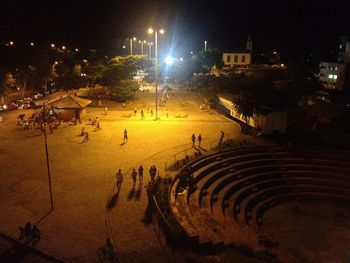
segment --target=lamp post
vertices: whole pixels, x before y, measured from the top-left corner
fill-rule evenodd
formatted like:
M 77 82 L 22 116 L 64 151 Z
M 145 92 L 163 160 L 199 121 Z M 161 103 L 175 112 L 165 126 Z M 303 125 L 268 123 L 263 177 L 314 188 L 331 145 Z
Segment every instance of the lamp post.
M 149 58 L 151 61 L 152 57 L 152 48 L 153 42 L 149 42 L 148 44 L 149 48 Z
M 136 41 L 137 40 L 136 37 L 132 37 L 134 38 L 130 38 L 130 55 L 133 55 L 133 41 Z
M 139 40 L 139 42 L 141 45 L 141 53 L 143 56 L 144 52 L 144 43 L 148 43 L 147 42 L 146 40 L 141 41 L 143 40 Z
M 205 39 L 204 44 L 204 49 L 206 52 L 207 48 L 207 41 Z
M 45 102 L 43 102 L 44 116 L 44 121 L 43 125 L 45 144 L 46 161 L 47 167 L 48 176 L 49 192 L 50 196 L 51 212 L 54 208 L 53 203 L 52 189 L 51 182 L 51 176 L 49 162 L 48 147 L 47 143 L 46 126 L 46 119 L 45 121 L 46 115 L 45 117 L 46 113 Z
M 157 89 L 158 81 L 158 50 L 157 52 L 158 44 L 158 40 L 157 42 L 158 34 L 158 30 L 154 30 L 151 28 L 149 28 L 148 31 L 149 34 L 153 34 L 154 32 L 155 39 L 154 44 L 155 42 L 155 77 L 156 81 L 155 90 L 155 101 L 156 111 L 155 120 L 158 120 L 158 100 Z M 164 29 L 160 29 L 159 32 L 160 34 L 164 34 L 165 33 Z

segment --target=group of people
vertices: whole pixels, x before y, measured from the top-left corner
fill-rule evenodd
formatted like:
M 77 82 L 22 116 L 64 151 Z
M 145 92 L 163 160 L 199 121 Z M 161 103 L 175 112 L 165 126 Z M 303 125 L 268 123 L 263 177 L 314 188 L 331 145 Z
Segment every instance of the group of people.
M 192 144 L 193 149 L 195 146 L 196 141 L 196 137 L 195 134 L 192 134 L 191 138 Z M 198 147 L 201 147 L 202 137 L 200 133 L 197 138 L 198 143 Z
M 37 227 L 36 225 L 33 225 L 29 222 L 27 222 L 24 227 L 19 227 L 20 232 L 20 236 L 19 239 L 24 241 L 27 244 L 32 244 L 33 246 L 40 241 L 41 237 L 40 231 Z
M 137 178 L 138 176 L 139 184 L 142 184 L 143 179 L 144 169 L 142 165 L 140 165 L 138 169 L 134 168 L 133 169 L 131 173 L 131 178 L 133 183 L 133 187 L 135 187 L 137 180 Z M 116 174 L 117 190 L 119 192 L 121 188 L 121 186 L 123 182 L 123 177 L 124 177 L 122 172 L 120 168 Z M 159 174 L 158 170 L 155 165 L 152 165 L 149 170 L 150 178 L 150 182 L 153 184 L 158 171 L 158 175 Z
M 140 113 L 141 119 L 144 119 L 145 118 L 145 114 L 143 110 L 141 110 Z M 152 108 L 151 111 L 148 107 L 147 110 L 147 112 L 150 113 L 151 117 L 153 117 L 153 112 Z M 133 115 L 136 116 L 137 114 L 137 110 L 138 109 L 134 108 Z
M 89 120 L 89 124 L 93 126 L 96 126 L 97 129 L 100 129 L 100 124 L 99 117 L 96 117 L 93 121 L 90 117 Z

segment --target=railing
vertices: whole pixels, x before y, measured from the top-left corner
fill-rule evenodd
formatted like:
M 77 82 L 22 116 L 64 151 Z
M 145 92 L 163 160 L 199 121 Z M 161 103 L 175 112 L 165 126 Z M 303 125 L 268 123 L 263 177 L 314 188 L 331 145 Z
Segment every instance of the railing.
M 212 146 L 215 144 L 213 143 L 217 143 L 218 147 L 219 145 L 219 141 L 222 139 L 219 139 L 215 140 L 211 142 L 210 143 L 210 149 L 212 150 L 216 148 L 217 147 Z M 222 141 L 223 144 L 225 141 L 226 139 L 226 141 L 229 140 L 229 134 L 225 135 L 224 136 L 224 137 Z
M 174 165 L 176 164 L 178 160 L 185 159 L 188 155 L 189 152 L 194 151 L 195 151 L 195 148 L 186 148 L 186 149 L 176 153 L 165 162 L 165 175 L 168 176 L 168 172 L 169 164 L 173 164 Z M 182 158 L 179 158 L 180 157 Z

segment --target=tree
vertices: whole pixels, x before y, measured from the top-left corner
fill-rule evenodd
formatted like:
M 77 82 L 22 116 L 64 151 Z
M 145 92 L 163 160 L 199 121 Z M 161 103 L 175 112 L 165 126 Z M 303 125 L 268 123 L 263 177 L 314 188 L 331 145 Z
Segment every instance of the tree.
M 121 80 L 118 84 L 111 87 L 110 86 L 112 96 L 117 100 L 120 101 L 124 101 L 132 98 L 137 90 L 139 90 L 140 87 L 138 83 L 132 80 Z
M 243 118 L 244 119 L 246 123 L 248 123 L 248 119 L 253 115 L 256 104 L 256 99 L 252 93 L 245 91 L 241 91 L 240 94 L 235 96 L 233 105 L 236 109 L 238 113 L 242 114 Z

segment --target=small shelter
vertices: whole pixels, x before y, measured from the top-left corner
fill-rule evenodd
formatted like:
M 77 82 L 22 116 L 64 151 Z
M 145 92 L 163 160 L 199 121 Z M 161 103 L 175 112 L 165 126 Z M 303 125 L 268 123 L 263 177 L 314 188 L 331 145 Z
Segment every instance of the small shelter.
M 82 119 L 85 116 L 86 112 L 86 106 L 88 106 L 92 101 L 80 98 L 76 96 L 73 96 L 69 95 L 52 101 L 48 103 L 53 110 L 54 110 L 57 115 L 57 118 L 63 120 L 70 120 L 74 117 L 78 120 Z

